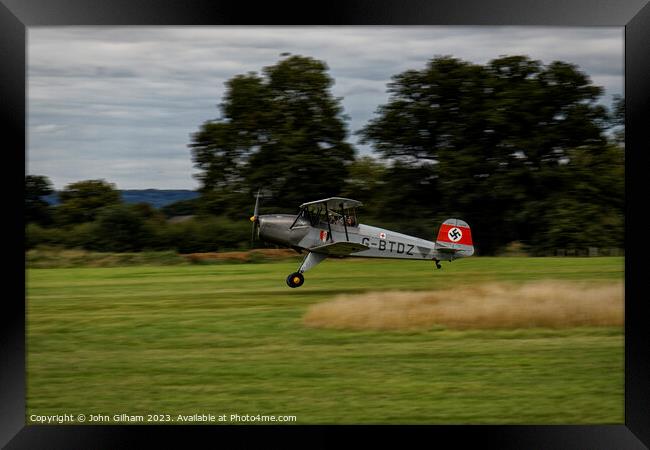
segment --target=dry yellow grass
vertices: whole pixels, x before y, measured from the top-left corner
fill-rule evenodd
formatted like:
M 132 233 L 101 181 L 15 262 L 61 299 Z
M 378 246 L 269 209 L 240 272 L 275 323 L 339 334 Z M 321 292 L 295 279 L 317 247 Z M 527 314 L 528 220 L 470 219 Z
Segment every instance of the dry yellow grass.
M 552 281 L 526 283 L 521 285 L 492 283 L 447 290 L 419 292 L 393 291 L 337 296 L 333 300 L 311 306 L 303 318 L 304 324 L 311 327 L 345 329 L 424 329 L 436 326 L 461 329 L 474 328 L 509 328 L 595 326 L 621 326 L 624 318 L 623 286 L 621 282 L 603 285 Z

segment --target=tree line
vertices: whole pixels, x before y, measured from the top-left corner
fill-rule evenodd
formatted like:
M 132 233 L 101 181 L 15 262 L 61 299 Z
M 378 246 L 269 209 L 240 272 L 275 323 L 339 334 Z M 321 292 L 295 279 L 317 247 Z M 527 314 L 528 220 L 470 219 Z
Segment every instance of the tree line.
M 250 235 L 249 217 L 258 188 L 263 194 L 260 212 L 294 212 L 302 202 L 332 196 L 345 196 L 364 202 L 360 221 L 431 239 L 440 223 L 450 217 L 462 218 L 471 224 L 478 254 L 496 254 L 515 241 L 533 254 L 548 254 L 556 249 L 584 249 L 588 247 L 624 247 L 624 100 L 617 97 L 609 110 L 598 102 L 604 92 L 573 64 L 557 61 L 545 64 L 522 55 L 501 57 L 482 65 L 447 56 L 433 57 L 424 67 L 396 74 L 388 85 L 389 100 L 378 108 L 374 118 L 356 133 L 361 143 L 372 147 L 373 155 L 360 155 L 349 142 L 350 135 L 341 101 L 330 92 L 334 81 L 325 62 L 291 54 L 261 71 L 238 75 L 227 81 L 219 117 L 200 124 L 189 145 L 200 186 L 200 197 L 156 210 L 146 205 L 123 205 L 115 187 L 102 180 L 88 180 L 67 186 L 55 208 L 43 204 L 42 197 L 52 191 L 46 177 L 26 176 L 26 205 L 28 246 L 47 244 L 110 251 L 135 251 L 145 249 L 175 249 L 182 252 L 209 251 L 247 247 Z M 165 219 L 174 215 L 194 215 L 193 220 L 173 225 Z
M 26 249 L 42 246 L 52 246 L 104 252 L 136 252 L 144 250 L 174 250 L 181 253 L 207 252 L 238 248 L 247 243 L 251 233 L 247 227 L 231 219 L 206 214 L 182 223 L 170 223 L 167 219 L 175 214 L 179 201 L 169 212 L 166 208 L 156 209 L 146 203 L 127 204 L 123 202 L 115 185 L 104 180 L 86 180 L 70 184 L 58 194 L 60 202 L 59 206 L 50 206 L 42 198 L 54 192 L 50 181 L 46 176 L 27 175 L 26 180 Z

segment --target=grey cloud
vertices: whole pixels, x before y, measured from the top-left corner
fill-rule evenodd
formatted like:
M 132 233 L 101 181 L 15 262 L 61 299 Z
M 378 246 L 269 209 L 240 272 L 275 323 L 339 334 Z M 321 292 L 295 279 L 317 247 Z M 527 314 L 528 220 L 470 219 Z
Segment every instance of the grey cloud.
M 136 77 L 137 73 L 133 70 L 125 68 L 113 68 L 102 66 L 88 66 L 66 67 L 53 67 L 40 64 L 29 68 L 29 76 L 36 77 L 68 77 L 79 78 L 92 77 L 115 78 L 123 78 Z
M 196 188 L 189 149 L 190 135 L 206 120 L 218 118 L 225 82 L 235 75 L 252 71 L 260 73 L 264 67 L 277 63 L 282 52 L 311 56 L 326 62 L 335 81 L 332 91 L 335 96 L 342 97 L 345 112 L 349 117 L 350 142 L 357 143 L 357 137 L 353 134 L 372 118 L 378 106 L 387 100 L 386 86 L 394 75 L 408 69 L 422 69 L 431 57 L 447 54 L 478 63 L 484 63 L 503 54 L 525 54 L 546 64 L 555 59 L 577 64 L 596 84 L 606 87 L 603 103 L 609 105 L 613 94 L 623 94 L 623 28 L 469 27 L 234 27 L 223 27 L 28 27 L 28 167 L 31 172 L 49 175 L 58 189 L 66 182 L 102 176 L 124 188 Z M 370 152 L 369 146 L 357 146 L 360 153 Z

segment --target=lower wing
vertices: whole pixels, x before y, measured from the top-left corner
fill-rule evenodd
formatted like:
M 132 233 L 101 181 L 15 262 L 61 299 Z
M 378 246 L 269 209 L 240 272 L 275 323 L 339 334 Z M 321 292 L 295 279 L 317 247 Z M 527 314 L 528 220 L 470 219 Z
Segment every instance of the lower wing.
M 346 256 L 352 253 L 370 249 L 368 248 L 370 247 L 359 243 L 345 242 L 336 242 L 320 246 L 309 249 L 309 251 L 328 255 L 339 256 Z

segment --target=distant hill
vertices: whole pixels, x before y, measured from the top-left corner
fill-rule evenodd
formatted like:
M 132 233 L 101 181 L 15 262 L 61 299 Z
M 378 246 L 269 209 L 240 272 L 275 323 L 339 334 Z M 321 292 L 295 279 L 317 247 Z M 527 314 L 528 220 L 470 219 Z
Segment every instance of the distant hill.
M 147 203 L 156 208 L 161 208 L 167 205 L 183 200 L 190 200 L 198 197 L 200 193 L 190 190 L 171 190 L 149 189 L 139 190 L 120 190 L 123 202 L 131 204 L 136 203 Z M 58 192 L 50 195 L 43 197 L 45 201 L 52 205 L 56 205 L 59 203 L 58 196 Z

